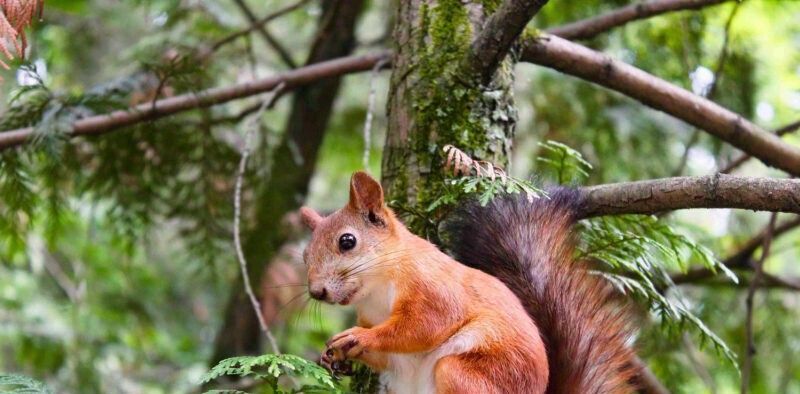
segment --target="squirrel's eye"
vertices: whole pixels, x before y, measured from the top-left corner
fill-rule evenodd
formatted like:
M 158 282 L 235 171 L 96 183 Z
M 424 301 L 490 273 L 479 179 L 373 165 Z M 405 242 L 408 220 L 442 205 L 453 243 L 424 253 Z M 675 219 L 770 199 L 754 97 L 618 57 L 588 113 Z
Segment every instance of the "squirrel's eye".
M 356 244 L 356 237 L 352 234 L 346 233 L 341 235 L 339 239 L 339 247 L 341 251 L 346 251 L 354 248 Z

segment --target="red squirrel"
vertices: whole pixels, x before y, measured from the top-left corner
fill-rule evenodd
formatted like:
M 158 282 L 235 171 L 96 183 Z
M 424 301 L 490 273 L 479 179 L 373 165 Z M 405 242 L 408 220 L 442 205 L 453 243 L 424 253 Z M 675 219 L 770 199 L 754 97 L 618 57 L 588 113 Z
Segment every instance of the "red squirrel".
M 385 204 L 381 184 L 362 171 L 351 177 L 349 203 L 326 218 L 307 207 L 300 208 L 303 221 L 313 232 L 303 256 L 308 268 L 309 294 L 327 303 L 356 306 L 358 325 L 330 338 L 320 361 L 328 367 L 347 360 L 358 360 L 381 373 L 381 385 L 391 393 L 628 393 L 634 391 L 634 354 L 629 345 L 632 336 L 625 308 L 615 302 L 613 289 L 573 260 L 572 224 L 581 205 L 578 193 L 569 189 L 559 189 L 549 196 L 531 201 L 513 195 L 498 197 L 484 207 L 474 203 L 465 205 L 445 227 L 458 262 L 429 242 L 411 233 Z

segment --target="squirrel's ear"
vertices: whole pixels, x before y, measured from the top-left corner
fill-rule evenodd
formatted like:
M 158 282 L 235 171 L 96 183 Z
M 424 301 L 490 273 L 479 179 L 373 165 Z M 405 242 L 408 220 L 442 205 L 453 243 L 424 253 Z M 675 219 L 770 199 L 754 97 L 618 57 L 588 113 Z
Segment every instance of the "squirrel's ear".
M 307 227 L 313 232 L 318 225 L 323 219 L 317 212 L 310 208 L 306 207 L 301 207 L 300 212 L 302 220 Z
M 385 225 L 385 218 L 383 192 L 381 184 L 364 172 L 358 171 L 353 174 L 350 185 L 350 193 L 349 206 L 357 211 L 366 215 L 369 221 L 374 224 Z

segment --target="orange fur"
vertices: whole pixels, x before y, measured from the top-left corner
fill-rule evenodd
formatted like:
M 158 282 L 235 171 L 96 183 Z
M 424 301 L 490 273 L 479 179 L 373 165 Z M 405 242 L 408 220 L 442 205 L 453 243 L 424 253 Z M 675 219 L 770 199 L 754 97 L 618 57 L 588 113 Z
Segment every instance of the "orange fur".
M 380 185 L 365 173 L 357 172 L 352 177 L 350 203 L 325 219 L 306 207 L 301 211 L 305 223 L 313 230 L 312 239 L 304 253 L 309 272 L 309 289 L 327 302 L 355 305 L 360 324 L 335 336 L 328 342 L 327 362 L 349 359 L 360 359 L 384 372 L 383 380 L 391 392 L 492 393 L 544 393 L 548 379 L 548 363 L 543 342 L 535 325 L 516 296 L 497 278 L 459 263 L 428 242 L 410 233 L 385 205 Z M 338 239 L 345 233 L 353 234 L 358 241 L 352 250 L 340 250 Z
M 585 265 L 574 260 L 572 225 L 583 209 L 581 193 L 569 188 L 557 188 L 549 191 L 549 197 L 529 201 L 521 196 L 506 195 L 494 199 L 485 206 L 473 203 L 463 205 L 451 218 L 446 228 L 451 250 L 463 264 L 482 270 L 500 279 L 515 293 L 539 328 L 547 347 L 550 370 L 547 394 L 630 393 L 635 389 L 635 377 L 639 373 L 631 345 L 633 332 L 627 306 L 609 282 L 589 273 Z

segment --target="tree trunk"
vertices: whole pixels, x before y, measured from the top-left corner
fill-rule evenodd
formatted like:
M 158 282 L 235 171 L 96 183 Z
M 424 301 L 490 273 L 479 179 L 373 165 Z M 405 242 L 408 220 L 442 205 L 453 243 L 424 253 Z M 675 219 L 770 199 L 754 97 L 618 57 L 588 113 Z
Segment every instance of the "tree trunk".
M 339 77 L 323 80 L 307 87 L 298 89 L 293 96 L 292 108 L 281 143 L 275 148 L 271 179 L 257 191 L 254 227 L 248 228 L 243 247 L 251 280 L 259 280 L 266 265 L 286 239 L 286 235 L 281 230 L 280 223 L 285 214 L 298 208 L 306 196 L 310 179 L 314 172 L 317 154 L 330 118 L 332 108 L 341 82 Z M 324 0 L 322 4 L 323 11 L 320 17 L 319 27 L 306 65 L 348 55 L 354 46 L 356 22 L 363 5 L 363 0 Z M 214 352 L 211 361 L 212 365 L 222 359 L 238 355 L 260 353 L 261 335 L 255 313 L 244 291 L 240 277 L 232 291 L 225 313 L 225 319 L 216 339 Z
M 477 159 L 490 161 L 499 165 L 507 165 L 516 119 L 512 90 L 513 66 L 511 59 L 504 59 L 488 84 L 482 84 L 470 70 L 465 60 L 471 44 L 497 3 L 489 1 L 431 0 L 409 0 L 396 2 L 396 24 L 394 32 L 395 51 L 388 106 L 389 123 L 382 164 L 383 185 L 386 191 L 387 199 L 415 232 L 437 242 L 435 225 L 421 214 L 441 190 L 444 178 L 442 146 L 452 144 Z

